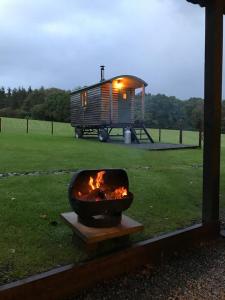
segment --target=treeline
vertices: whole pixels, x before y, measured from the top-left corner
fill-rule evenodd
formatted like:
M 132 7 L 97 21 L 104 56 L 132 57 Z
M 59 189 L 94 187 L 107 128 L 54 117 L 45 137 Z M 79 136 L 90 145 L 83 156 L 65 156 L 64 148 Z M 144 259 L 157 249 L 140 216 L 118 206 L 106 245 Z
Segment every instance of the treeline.
M 3 86 L 0 90 L 0 116 L 7 117 L 28 118 L 44 120 L 52 120 L 56 121 L 69 122 L 70 118 L 70 97 L 69 95 L 70 91 L 66 91 L 59 89 L 55 88 L 45 89 L 42 87 L 39 89 L 32 90 L 31 86 L 27 89 L 23 88 L 13 89 L 8 88 L 7 91 Z
M 185 129 L 198 129 L 201 124 L 203 120 L 203 99 L 199 98 L 191 98 L 187 100 L 181 100 L 173 96 L 169 97 L 163 94 L 159 94 L 155 95 L 147 94 L 145 97 L 145 122 L 148 127 L 157 128 L 164 128 L 177 129 L 181 127 Z M 141 115 L 141 97 L 140 95 L 136 97 L 135 105 L 136 103 L 135 116 L 136 119 L 140 119 Z
M 7 117 L 28 118 L 44 120 L 49 120 L 65 122 L 70 122 L 70 91 L 67 91 L 55 88 L 46 89 L 42 87 L 38 89 L 33 89 L 30 87 L 27 89 L 23 88 L 5 89 L 3 86 L 0 90 L 0 116 Z M 187 100 L 181 100 L 175 97 L 171 97 L 161 94 L 154 95 L 146 94 L 145 101 L 145 122 L 147 126 L 155 128 L 167 128 L 176 129 L 182 127 L 185 129 L 198 129 L 203 118 L 203 99 L 199 98 L 191 98 Z M 141 106 L 140 95 L 137 95 L 135 102 L 135 118 L 140 120 L 141 114 Z M 222 130 L 225 131 L 225 101 L 222 102 Z

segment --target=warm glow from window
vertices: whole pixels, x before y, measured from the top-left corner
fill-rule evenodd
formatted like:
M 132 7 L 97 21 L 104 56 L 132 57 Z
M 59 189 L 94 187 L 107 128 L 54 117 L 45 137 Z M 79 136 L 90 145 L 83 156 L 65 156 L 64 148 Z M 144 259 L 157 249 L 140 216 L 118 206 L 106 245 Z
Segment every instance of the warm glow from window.
M 127 100 L 127 93 L 125 91 L 122 95 L 122 98 L 125 100 Z
M 123 84 L 121 81 L 122 80 L 117 80 L 115 84 L 115 87 L 120 90 L 121 88 L 122 90 Z
M 87 92 L 85 91 L 86 92 L 82 92 L 81 95 L 81 101 L 82 107 L 85 107 L 83 108 L 87 107 Z

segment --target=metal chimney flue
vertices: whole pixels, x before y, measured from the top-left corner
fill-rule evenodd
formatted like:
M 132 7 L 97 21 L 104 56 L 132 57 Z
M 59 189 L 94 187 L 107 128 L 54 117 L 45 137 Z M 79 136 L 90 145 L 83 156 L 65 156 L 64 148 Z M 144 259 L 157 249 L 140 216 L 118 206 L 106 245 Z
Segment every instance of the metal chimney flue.
M 105 80 L 104 75 L 104 71 L 105 67 L 103 64 L 101 67 L 100 65 L 101 75 L 101 81 L 100 79 L 101 82 Z

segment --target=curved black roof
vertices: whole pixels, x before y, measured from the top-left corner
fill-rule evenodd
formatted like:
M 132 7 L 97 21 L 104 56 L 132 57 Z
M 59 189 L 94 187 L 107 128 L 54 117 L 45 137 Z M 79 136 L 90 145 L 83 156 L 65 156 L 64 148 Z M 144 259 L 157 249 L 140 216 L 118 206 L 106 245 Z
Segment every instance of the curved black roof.
M 146 86 L 148 85 L 145 81 L 140 78 L 136 76 L 130 75 L 120 75 L 109 79 L 101 81 L 95 84 L 88 86 L 82 88 L 74 91 L 72 92 L 71 93 L 71 94 L 75 94 L 83 91 L 89 90 L 89 89 L 103 85 L 103 84 L 111 82 L 120 78 L 128 78 L 132 79 L 136 81 L 139 81 L 142 85 Z

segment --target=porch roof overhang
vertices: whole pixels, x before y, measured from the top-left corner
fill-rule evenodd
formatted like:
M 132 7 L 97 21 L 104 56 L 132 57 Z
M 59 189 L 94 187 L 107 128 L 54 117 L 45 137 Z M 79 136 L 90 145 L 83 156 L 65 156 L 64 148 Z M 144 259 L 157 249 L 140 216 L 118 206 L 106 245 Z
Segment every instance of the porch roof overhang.
M 211 4 L 214 0 L 187 0 L 188 2 L 192 2 L 191 3 L 200 5 L 202 7 L 206 7 Z M 221 0 L 222 5 L 221 3 L 223 10 L 224 15 L 225 13 L 225 1 L 223 4 Z
M 93 88 L 103 85 L 107 83 L 112 83 L 113 85 L 118 81 L 120 81 L 123 85 L 124 88 L 134 88 L 134 89 L 143 87 L 144 85 L 145 87 L 148 85 L 145 81 L 138 77 L 131 75 L 121 75 L 105 80 L 102 81 L 93 85 L 88 86 L 77 90 L 72 92 L 71 94 L 74 94 L 79 93 L 83 91 L 86 91 Z

